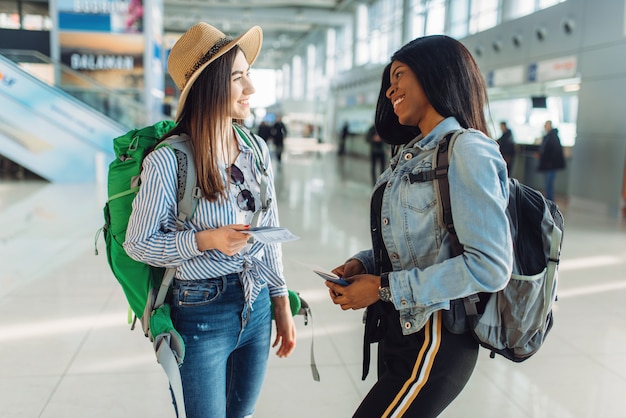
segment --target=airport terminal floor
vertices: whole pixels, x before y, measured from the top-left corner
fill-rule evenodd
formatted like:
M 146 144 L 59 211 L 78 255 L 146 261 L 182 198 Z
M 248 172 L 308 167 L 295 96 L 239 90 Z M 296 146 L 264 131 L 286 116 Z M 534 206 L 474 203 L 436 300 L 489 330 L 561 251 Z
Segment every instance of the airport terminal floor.
M 5 181 L 0 181 L 0 407 L 0 416 L 10 418 L 174 417 L 165 375 L 155 360 L 152 347 L 140 330 L 129 331 L 124 295 L 108 268 L 102 239 L 96 242 L 100 255 L 94 255 L 94 236 L 102 222 L 102 208 L 106 193 L 102 186 L 49 184 L 38 181 Z M 312 267 L 332 268 L 369 244 L 368 217 L 370 182 L 369 160 L 347 156 L 340 158 L 331 147 L 301 139 L 288 138 L 282 165 L 275 170 L 282 224 L 301 238 L 283 245 L 285 271 L 290 289 L 298 290 L 311 306 L 314 317 L 306 327 L 301 316 L 297 316 L 298 345 L 292 357 L 279 360 L 272 352 L 265 383 L 257 408 L 255 418 L 349 418 L 375 380 L 375 365 L 366 381 L 361 381 L 363 311 L 343 311 L 331 303 L 322 280 L 310 271 Z M 554 327 L 541 351 L 527 361 L 517 364 L 500 357 L 492 360 L 485 349 L 480 352 L 478 365 L 467 387 L 441 417 L 524 418 L 626 418 L 626 223 L 569 206 L 564 199 L 557 199 L 566 217 L 565 238 L 560 267 L 559 298 Z M 309 368 L 311 342 L 322 381 L 314 382 Z

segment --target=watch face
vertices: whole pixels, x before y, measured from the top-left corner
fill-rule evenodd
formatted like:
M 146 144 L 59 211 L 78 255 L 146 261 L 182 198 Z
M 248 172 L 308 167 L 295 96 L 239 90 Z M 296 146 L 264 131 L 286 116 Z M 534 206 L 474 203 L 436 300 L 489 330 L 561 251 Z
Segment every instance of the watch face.
M 391 299 L 392 295 L 389 287 L 382 287 L 384 288 L 379 288 L 379 296 L 381 300 L 385 302 L 389 302 Z

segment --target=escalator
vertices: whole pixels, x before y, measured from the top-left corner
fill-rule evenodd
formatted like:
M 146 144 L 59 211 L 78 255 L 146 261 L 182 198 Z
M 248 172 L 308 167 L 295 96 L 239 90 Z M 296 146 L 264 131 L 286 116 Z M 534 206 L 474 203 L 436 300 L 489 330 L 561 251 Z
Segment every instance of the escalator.
M 48 63 L 19 64 L 4 51 L 0 51 L 0 154 L 40 177 L 51 182 L 66 183 L 103 182 L 109 162 L 114 158 L 112 140 L 134 126 L 144 125 L 145 121 L 140 119 L 141 112 L 139 104 L 119 103 L 121 99 L 112 97 L 107 89 L 101 88 L 94 92 L 93 86 L 89 88 L 73 83 L 74 91 L 92 98 L 96 97 L 109 108 L 123 108 L 126 119 L 114 120 L 56 85 L 51 79 L 67 79 L 67 75 L 59 76 L 59 67 Z M 49 75 L 47 80 L 35 71 L 28 71 L 23 68 L 36 68 Z

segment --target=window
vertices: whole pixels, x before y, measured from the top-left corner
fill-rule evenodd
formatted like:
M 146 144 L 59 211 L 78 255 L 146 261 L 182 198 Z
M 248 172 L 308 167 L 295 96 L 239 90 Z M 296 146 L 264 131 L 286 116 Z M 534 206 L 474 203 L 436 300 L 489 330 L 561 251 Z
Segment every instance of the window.
M 327 76 L 334 76 L 336 73 L 336 33 L 334 29 L 328 29 L 326 35 L 326 62 L 325 71 Z
M 422 0 L 412 0 L 411 8 L 410 21 L 410 27 L 411 39 L 413 39 L 424 35 L 425 31 L 426 10 Z
M 315 78 L 316 56 L 316 46 L 310 43 L 307 47 L 307 58 L 306 62 L 307 66 L 306 83 L 306 99 L 311 100 L 314 98 L 314 93 L 316 85 L 317 80 Z
M 560 3 L 564 2 L 566 0 L 537 0 L 538 2 L 538 7 L 539 11 L 541 9 L 547 8 Z
M 450 5 L 449 14 L 450 30 L 448 31 L 450 36 L 458 39 L 467 36 L 469 29 L 468 25 L 469 19 L 469 0 L 451 0 Z
M 50 30 L 52 26 L 47 2 L 11 0 L 0 0 L 0 28 L 13 29 L 38 30 Z
M 507 20 L 512 20 L 524 16 L 532 14 L 536 9 L 534 1 L 524 0 L 512 0 L 509 5 L 509 11 L 507 15 L 502 17 Z
M 441 34 L 445 33 L 445 15 L 446 9 L 444 0 L 432 0 L 428 2 L 427 11 L 425 31 L 425 35 Z
M 52 27 L 52 23 L 49 14 L 48 2 L 30 2 L 24 1 L 22 4 L 22 29 L 29 30 L 50 30 Z
M 352 69 L 352 50 L 353 46 L 352 37 L 352 25 L 348 25 L 341 28 L 337 33 L 336 41 L 337 49 L 337 70 L 341 72 L 342 71 L 346 71 Z
M 294 99 L 304 99 L 304 76 L 302 60 L 301 56 L 295 55 L 292 60 L 292 91 L 291 97 Z
M 410 31 L 412 39 L 421 36 L 435 34 L 441 34 L 445 33 L 445 25 L 446 11 L 445 0 L 412 0 L 411 5 L 411 12 Z
M 292 92 L 291 85 L 291 67 L 287 64 L 283 64 L 282 71 L 278 73 L 278 77 L 277 84 L 283 88 L 277 92 L 277 98 L 282 99 L 291 97 Z
M 355 62 L 356 66 L 366 64 L 369 60 L 369 47 L 368 43 L 369 39 L 369 33 L 368 10 L 366 5 L 360 4 L 357 9 L 356 24 L 356 53 Z
M 21 26 L 17 1 L 4 1 L 0 0 L 0 28 L 13 29 L 20 29 Z
M 386 63 L 392 53 L 403 45 L 402 33 L 403 25 L 403 4 L 402 0 L 378 0 L 370 6 L 368 11 L 369 21 L 369 46 L 370 63 Z
M 529 15 L 539 10 L 550 7 L 557 4 L 564 2 L 566 0 L 511 0 L 509 3 L 509 9 L 507 15 L 503 17 L 506 20 L 510 20 L 518 18 L 524 16 Z
M 498 0 L 472 0 L 470 10 L 469 33 L 476 33 L 493 27 L 498 24 Z

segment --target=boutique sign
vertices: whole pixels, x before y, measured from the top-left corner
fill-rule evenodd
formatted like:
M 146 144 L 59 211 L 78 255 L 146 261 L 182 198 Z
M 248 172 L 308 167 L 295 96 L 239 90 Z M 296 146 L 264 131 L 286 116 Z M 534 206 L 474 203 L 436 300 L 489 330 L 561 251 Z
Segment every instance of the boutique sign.
M 77 71 L 100 72 L 116 72 L 117 76 L 113 74 L 99 76 L 101 83 L 105 79 L 121 77 L 124 72 L 132 73 L 138 71 L 143 72 L 143 57 L 144 43 L 143 36 L 135 34 L 121 34 L 83 33 L 78 35 L 74 32 L 63 32 L 59 34 L 60 54 L 60 60 L 66 65 Z M 113 88 L 124 86 L 123 80 L 112 80 L 110 84 L 106 82 L 104 83 Z
M 134 58 L 130 56 L 94 55 L 95 54 L 81 54 L 75 53 L 70 56 L 70 65 L 72 69 L 77 70 L 133 70 L 134 66 Z
M 58 0 L 58 26 L 60 31 L 108 32 L 109 33 L 141 33 L 143 30 L 143 18 L 144 6 L 142 0 L 115 1 L 105 0 Z
M 78 13 L 91 13 L 100 14 L 123 13 L 128 13 L 130 2 L 126 1 L 91 0 L 72 0 L 72 11 Z

